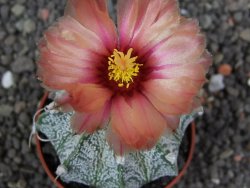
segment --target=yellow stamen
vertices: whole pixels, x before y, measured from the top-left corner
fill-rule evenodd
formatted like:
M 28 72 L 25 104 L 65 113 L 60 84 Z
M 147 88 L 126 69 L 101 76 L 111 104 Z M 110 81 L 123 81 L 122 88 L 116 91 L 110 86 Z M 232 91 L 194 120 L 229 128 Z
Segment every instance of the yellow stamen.
M 141 64 L 136 63 L 136 61 L 138 57 L 137 56 L 133 57 L 131 57 L 131 55 L 133 50 L 134 49 L 130 48 L 127 53 L 126 55 L 122 52 L 121 52 L 116 49 L 114 49 L 113 53 L 108 59 L 109 80 L 113 80 L 117 82 L 118 83 L 118 87 L 122 87 L 126 86 L 126 88 L 129 88 L 130 85 L 133 81 L 133 77 L 139 76 L 138 75 Z

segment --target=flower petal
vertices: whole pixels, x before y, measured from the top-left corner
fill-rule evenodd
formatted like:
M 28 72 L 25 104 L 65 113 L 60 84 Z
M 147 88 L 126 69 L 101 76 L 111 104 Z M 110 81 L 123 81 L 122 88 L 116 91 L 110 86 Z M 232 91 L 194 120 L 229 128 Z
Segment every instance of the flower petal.
M 70 95 L 71 97 L 70 104 L 74 109 L 75 111 L 80 112 L 89 113 L 93 113 L 98 111 L 102 108 L 103 108 L 105 103 L 110 100 L 111 95 L 112 95 L 111 91 L 97 84 L 76 84 L 72 86 L 66 89 L 66 90 Z
M 186 64 L 182 65 L 178 64 L 175 64 L 175 66 L 168 66 L 168 65 L 160 67 L 160 68 L 153 71 L 150 76 L 155 79 L 157 78 L 160 79 L 169 79 L 174 78 L 187 77 L 193 80 L 194 81 L 200 82 L 204 82 L 206 80 L 205 75 L 206 73 L 204 67 L 201 63 L 193 63 L 191 64 Z
M 72 128 L 75 132 L 80 134 L 81 133 L 86 132 L 90 134 L 92 134 L 95 130 L 104 126 L 108 123 L 110 107 L 107 103 L 103 108 L 98 111 L 94 113 L 81 113 L 75 112 L 71 119 L 71 126 Z
M 108 52 L 103 43 L 100 37 L 95 33 L 82 25 L 77 21 L 73 18 L 69 16 L 64 16 L 64 17 L 60 19 L 57 25 L 61 32 L 61 36 L 65 38 L 66 39 L 76 42 L 79 47 L 83 49 L 90 49 L 90 50 L 95 52 L 96 53 L 100 53 L 107 56 Z
M 142 28 L 142 31 L 138 32 L 138 34 L 133 41 L 132 45 L 136 45 L 136 48 L 138 48 L 140 52 L 141 57 L 142 56 L 149 50 L 160 43 L 164 40 L 168 39 L 172 34 L 178 27 L 180 22 L 180 16 L 179 12 L 178 3 L 176 0 L 171 0 L 163 1 L 165 0 L 160 0 L 161 3 L 159 13 L 158 11 L 157 17 L 154 21 L 150 26 L 145 26 L 145 28 Z M 152 13 L 148 15 L 153 17 L 154 12 L 150 12 Z
M 85 27 L 92 31 L 98 36 L 102 39 L 103 43 L 108 49 L 112 50 L 114 49 L 116 45 L 117 37 L 115 26 L 113 22 L 109 16 L 107 8 L 107 0 L 69 0 L 65 11 L 65 14 L 70 16 L 74 18 Z
M 176 115 L 178 116 L 171 115 L 167 115 L 165 116 L 167 123 L 167 124 L 172 130 L 176 130 L 178 128 L 180 120 L 180 116 Z
M 110 126 L 108 126 L 106 133 L 107 140 L 109 144 L 117 156 L 118 155 L 123 156 L 125 154 L 133 150 L 133 149 L 123 142 L 122 140 L 117 133 L 114 132 Z
M 188 113 L 192 110 L 194 97 L 196 96 L 199 90 L 203 83 L 199 82 L 196 82 L 187 77 L 180 77 L 182 78 L 166 79 L 154 79 L 144 83 L 144 93 L 158 111 L 165 115 L 179 115 Z
M 60 89 L 64 90 L 68 84 L 83 83 L 92 83 L 96 82 L 97 76 L 97 67 L 105 56 L 109 53 L 103 45 L 101 39 L 94 33 L 83 26 L 74 19 L 68 16 L 64 16 L 66 17 L 61 18 L 58 23 L 53 26 L 46 32 L 43 40 L 41 41 L 39 46 L 40 50 L 40 59 L 38 62 L 38 76 L 43 80 L 43 84 L 48 87 L 55 89 Z
M 43 64 L 40 62 L 38 62 L 38 68 L 37 75 L 40 80 L 42 80 L 43 83 L 41 84 L 45 86 L 45 88 L 49 88 L 55 90 L 63 90 L 71 85 L 80 81 L 81 80 L 77 77 L 69 77 L 61 75 L 57 75 L 48 70 L 39 64 Z
M 122 45 L 119 47 L 123 50 L 128 46 L 133 38 L 136 31 L 137 30 L 142 30 L 140 29 L 142 25 L 148 25 L 152 23 L 154 18 L 158 15 L 156 14 L 150 14 L 150 12 L 156 12 L 157 10 L 152 10 L 152 5 L 157 3 L 159 5 L 161 1 L 157 1 L 143 0 L 145 1 L 137 0 L 129 0 L 125 1 L 123 0 L 119 0 L 118 3 L 117 7 L 118 11 L 118 29 L 120 45 Z M 157 6 L 154 8 L 159 9 L 159 6 Z M 144 24 L 146 20 L 147 24 Z
M 72 66 L 66 66 L 62 64 L 60 65 L 61 64 L 50 63 L 50 61 L 46 61 L 45 58 L 43 62 L 42 59 L 38 62 L 38 70 L 37 74 L 40 79 L 42 80 L 44 85 L 50 88 L 52 88 L 58 90 L 62 90 L 66 89 L 70 85 L 78 83 L 92 83 L 96 82 L 96 70 L 89 68 L 80 68 L 82 69 Z
M 213 60 L 212 61 L 212 56 L 209 52 L 205 50 L 205 51 L 202 57 L 198 60 L 198 64 L 201 64 L 205 69 L 207 73 L 208 71 L 208 70 L 211 65 Z
M 172 27 L 173 24 L 178 25 L 179 16 L 177 2 L 176 0 L 156 0 L 152 1 L 148 0 L 129 0 L 125 1 L 121 0 L 118 3 L 118 29 L 121 46 L 121 50 L 129 46 L 133 46 L 140 51 L 142 47 L 153 41 L 158 41 L 162 39 L 162 38 L 166 38 L 166 34 L 168 35 L 169 31 Z M 161 39 L 157 40 L 160 36 Z
M 204 53 L 205 47 L 205 40 L 203 35 L 189 34 L 191 33 L 186 32 L 182 31 L 184 32 L 177 33 L 173 35 L 165 42 L 159 46 L 155 49 L 154 50 L 152 54 L 149 58 L 147 64 L 150 66 L 162 66 L 168 64 L 178 64 L 193 63 L 197 61 L 202 55 Z
M 127 145 L 129 148 L 136 149 L 147 149 L 151 147 L 158 141 L 159 137 L 163 134 L 167 127 L 166 125 L 166 121 L 162 115 L 151 105 L 143 95 L 139 94 L 135 94 L 132 98 L 126 99 L 122 97 L 115 98 L 112 104 L 111 113 L 111 127 L 113 132 L 118 135 L 123 145 Z
M 98 55 L 96 54 L 94 54 L 91 50 L 82 48 L 75 39 L 70 40 L 66 38 L 65 37 L 58 28 L 52 28 L 45 32 L 46 45 L 50 52 L 59 55 L 66 57 L 73 57 L 76 59 L 89 60 L 94 59 L 92 58 Z

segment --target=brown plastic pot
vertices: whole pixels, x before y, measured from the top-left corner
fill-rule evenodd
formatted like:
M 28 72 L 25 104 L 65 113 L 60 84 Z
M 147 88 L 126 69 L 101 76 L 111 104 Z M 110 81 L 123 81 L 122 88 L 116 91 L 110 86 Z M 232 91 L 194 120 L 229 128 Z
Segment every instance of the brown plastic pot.
M 171 188 L 178 183 L 185 173 L 192 159 L 195 147 L 195 142 L 196 132 L 195 123 L 193 122 L 191 126 L 190 146 L 189 150 L 188 157 L 183 167 L 179 173 L 169 184 L 164 187 L 166 188 Z M 36 148 L 39 159 L 45 171 L 53 183 L 59 188 L 65 188 L 56 178 L 53 172 L 51 172 L 45 160 L 44 155 L 42 151 L 40 140 L 36 137 Z M 45 93 L 40 102 L 38 109 L 39 109 L 43 108 L 48 96 L 48 93 Z

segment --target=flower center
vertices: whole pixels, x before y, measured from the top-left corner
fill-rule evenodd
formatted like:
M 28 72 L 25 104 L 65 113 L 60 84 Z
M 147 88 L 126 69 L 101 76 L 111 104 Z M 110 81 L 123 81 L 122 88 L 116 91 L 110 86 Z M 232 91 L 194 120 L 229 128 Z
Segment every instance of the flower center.
M 130 84 L 133 83 L 133 78 L 137 76 L 138 76 L 139 71 L 141 64 L 136 63 L 136 61 L 138 57 L 137 56 L 133 57 L 131 57 L 131 55 L 133 50 L 131 47 L 127 52 L 126 56 L 123 52 L 121 52 L 116 49 L 114 49 L 113 54 L 108 58 L 109 60 L 108 62 L 109 80 L 113 80 L 117 82 L 118 86 L 118 87 L 122 87 L 126 86 L 126 88 L 129 88 Z

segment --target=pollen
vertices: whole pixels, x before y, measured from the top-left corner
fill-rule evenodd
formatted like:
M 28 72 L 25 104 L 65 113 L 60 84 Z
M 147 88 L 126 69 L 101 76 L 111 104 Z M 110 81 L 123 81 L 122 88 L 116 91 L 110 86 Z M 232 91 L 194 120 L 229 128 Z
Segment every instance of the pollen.
M 131 57 L 131 55 L 133 50 L 131 47 L 127 52 L 127 54 L 123 54 L 125 53 L 119 51 L 116 49 L 114 49 L 113 54 L 107 59 L 109 60 L 108 62 L 109 80 L 113 80 L 117 82 L 118 87 L 124 87 L 129 88 L 130 84 L 134 82 L 134 77 L 138 76 L 142 64 L 137 63 L 136 61 L 138 57 L 138 56 Z

